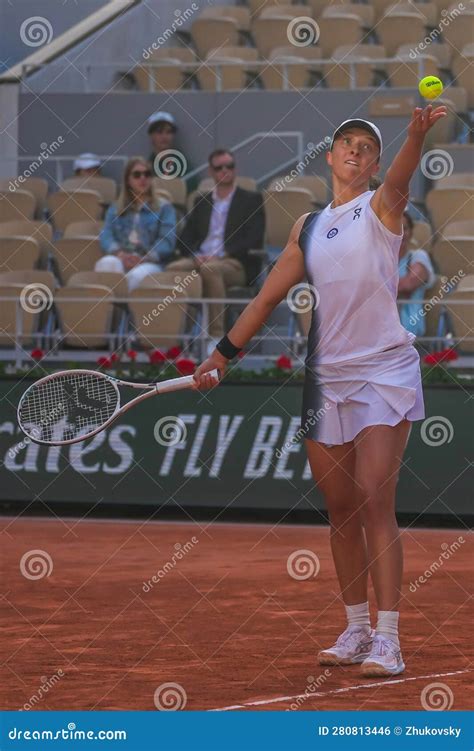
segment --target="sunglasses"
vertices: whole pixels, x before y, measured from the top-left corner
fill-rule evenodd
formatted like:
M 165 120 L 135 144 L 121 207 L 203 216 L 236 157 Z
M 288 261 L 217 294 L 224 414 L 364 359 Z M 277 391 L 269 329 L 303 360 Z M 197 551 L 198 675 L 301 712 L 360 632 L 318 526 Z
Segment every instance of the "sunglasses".
M 141 178 L 142 177 L 151 178 L 153 173 L 149 170 L 145 170 L 141 171 L 139 170 L 135 170 L 130 173 L 132 178 L 137 179 Z
M 213 164 L 212 169 L 217 172 L 220 172 L 225 169 L 229 170 L 233 170 L 235 168 L 235 164 L 234 162 L 225 163 L 225 164 L 214 166 Z

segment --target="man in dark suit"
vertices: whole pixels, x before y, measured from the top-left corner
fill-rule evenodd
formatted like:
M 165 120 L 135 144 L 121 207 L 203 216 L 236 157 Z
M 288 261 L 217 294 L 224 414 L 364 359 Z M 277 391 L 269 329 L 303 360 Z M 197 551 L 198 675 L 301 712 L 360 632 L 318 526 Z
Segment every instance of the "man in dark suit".
M 234 156 L 229 150 L 217 149 L 209 157 L 209 171 L 215 182 L 212 192 L 197 196 L 184 228 L 179 237 L 177 246 L 183 258 L 168 265 L 167 270 L 199 270 L 203 285 L 203 295 L 207 297 L 225 297 L 228 286 L 241 286 L 252 283 L 259 270 L 259 261 L 248 254 L 249 250 L 263 247 L 265 220 L 262 197 L 259 193 L 242 189 L 235 184 L 236 173 Z M 209 335 L 214 339 L 220 339 L 224 332 L 223 308 L 222 304 L 211 304 L 209 308 Z

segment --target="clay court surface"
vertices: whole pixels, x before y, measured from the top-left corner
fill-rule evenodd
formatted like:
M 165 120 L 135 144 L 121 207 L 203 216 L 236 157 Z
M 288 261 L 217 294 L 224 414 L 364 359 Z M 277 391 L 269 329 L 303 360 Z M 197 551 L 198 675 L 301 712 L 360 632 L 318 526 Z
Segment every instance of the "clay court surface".
M 454 710 L 472 709 L 473 696 L 471 576 L 472 544 L 468 530 L 404 530 L 405 582 L 401 613 L 402 645 L 407 671 L 395 679 L 361 679 L 358 667 L 322 669 L 315 660 L 318 649 L 329 646 L 345 625 L 325 527 L 75 520 L 73 519 L 0 518 L 3 581 L 2 585 L 1 708 L 18 710 L 36 694 L 43 681 L 62 671 L 34 708 L 45 710 L 155 710 L 154 693 L 162 683 L 178 683 L 187 695 L 186 709 L 285 710 L 304 695 L 300 710 L 373 710 L 421 709 L 421 693 L 428 684 L 443 683 L 452 693 Z M 303 550 L 313 551 L 319 561 L 319 574 L 307 580 L 292 579 L 286 567 L 290 554 Z M 21 572 L 22 557 L 32 549 L 47 552 L 53 570 L 34 580 Z M 413 593 L 409 587 L 440 555 L 444 548 L 461 537 L 465 542 Z M 154 577 L 158 580 L 144 591 L 143 584 Z M 181 561 L 175 557 L 180 545 Z M 376 611 L 371 593 L 372 614 Z

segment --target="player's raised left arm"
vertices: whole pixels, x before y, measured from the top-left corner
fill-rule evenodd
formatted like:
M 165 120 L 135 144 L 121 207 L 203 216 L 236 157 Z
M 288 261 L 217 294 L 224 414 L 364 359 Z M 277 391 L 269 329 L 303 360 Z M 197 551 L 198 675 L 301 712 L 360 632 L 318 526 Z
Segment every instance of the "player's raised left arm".
M 416 108 L 408 126 L 406 139 L 386 173 L 383 184 L 378 188 L 372 200 L 372 207 L 379 218 L 387 227 L 397 233 L 400 231 L 400 220 L 407 203 L 409 195 L 409 183 L 420 161 L 425 137 L 430 128 L 441 118 L 448 114 L 445 105 L 434 108 L 430 104 L 426 108 Z

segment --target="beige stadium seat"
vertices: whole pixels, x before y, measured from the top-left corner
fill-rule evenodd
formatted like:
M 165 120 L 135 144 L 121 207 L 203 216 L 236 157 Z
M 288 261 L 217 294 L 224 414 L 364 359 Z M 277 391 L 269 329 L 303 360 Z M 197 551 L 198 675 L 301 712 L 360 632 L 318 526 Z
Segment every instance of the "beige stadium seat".
M 458 119 L 454 105 L 451 101 L 443 97 L 436 100 L 436 105 L 445 105 L 447 108 L 447 115 L 436 122 L 434 126 L 430 129 L 426 135 L 424 143 L 424 152 L 434 148 L 437 143 L 453 141 L 455 137 Z
M 429 45 L 425 45 L 423 49 L 418 49 L 418 54 L 421 56 L 428 55 L 436 58 L 439 70 L 449 69 L 453 52 L 451 47 L 445 43 L 433 43 Z M 412 45 L 406 44 L 402 44 L 396 51 L 397 56 L 405 57 L 410 55 L 414 49 Z
M 264 204 L 266 220 L 266 244 L 273 247 L 282 248 L 286 245 L 291 229 L 298 218 L 304 214 L 314 210 L 313 194 L 305 188 L 287 188 L 281 191 L 264 191 Z
M 165 47 L 161 47 L 155 50 L 150 50 L 149 56 L 146 59 L 146 63 L 157 63 L 171 59 L 179 61 L 184 68 L 186 65 L 195 63 L 197 59 L 195 53 L 190 46 L 167 46 Z
M 130 293 L 130 299 L 129 308 L 132 314 L 137 336 L 142 346 L 146 348 L 162 347 L 166 348 L 180 344 L 180 337 L 184 334 L 187 311 L 186 297 L 192 296 L 186 290 L 180 291 L 174 280 L 172 284 L 168 283 L 169 277 L 162 277 L 159 273 L 147 277 L 142 281 L 141 285 Z
M 370 29 L 374 24 L 374 8 L 372 4 L 352 3 L 349 2 L 336 4 L 325 7 L 322 13 L 323 18 L 350 14 L 358 16 L 360 19 L 364 29 Z
M 414 109 L 418 102 L 413 95 L 375 95 L 370 97 L 368 104 L 369 118 L 388 117 L 392 116 L 399 117 L 411 117 Z
M 452 68 L 457 87 L 461 87 L 466 90 L 468 106 L 470 108 L 474 108 L 474 44 L 464 46 L 461 55 L 456 56 L 453 61 Z M 449 94 L 444 95 L 449 97 Z
M 300 175 L 291 179 L 287 186 L 293 188 L 303 188 L 310 191 L 312 195 L 312 199 L 314 203 L 320 206 L 326 206 L 328 201 L 328 185 L 325 179 L 315 175 Z M 273 179 L 267 188 L 267 191 L 276 191 L 278 186 L 287 184 L 284 175 Z
M 14 283 L 5 284 L 2 280 L 2 275 L 0 272 L 0 345 L 9 347 L 13 347 L 15 343 L 16 319 L 19 303 L 24 288 L 24 284 Z M 21 346 L 26 347 L 31 345 L 32 336 L 39 325 L 40 315 L 22 309 L 22 336 L 19 341 Z
M 39 243 L 41 251 L 41 255 L 42 261 L 47 259 L 47 256 L 50 249 L 52 237 L 52 225 L 46 222 L 37 220 L 14 220 L 0 224 L 0 237 L 31 237 Z
M 239 30 L 238 25 L 234 19 L 228 18 L 199 18 L 191 25 L 191 36 L 199 57 L 204 60 L 210 51 L 216 47 L 216 40 L 220 46 L 235 45 L 239 45 Z
M 436 231 L 440 231 L 448 222 L 460 221 L 472 219 L 474 215 L 474 189 L 471 187 L 447 187 L 435 186 L 427 195 L 425 201 L 427 208 L 430 213 L 431 221 Z
M 33 194 L 25 190 L 17 190 L 13 192 L 9 191 L 0 191 L 0 223 L 18 220 L 33 220 L 36 208 L 36 200 Z
M 153 177 L 153 186 L 156 191 L 165 191 L 169 195 L 174 206 L 180 209 L 184 209 L 186 202 L 186 181 L 182 178 L 165 179 L 158 177 Z
M 396 14 L 403 13 L 417 13 L 423 20 L 426 26 L 430 28 L 435 27 L 438 22 L 438 10 L 435 4 L 431 2 L 400 2 L 394 3 L 387 10 L 388 14 L 395 12 Z
M 312 17 L 312 10 L 307 5 L 299 3 L 292 4 L 287 2 L 285 3 L 282 2 L 275 5 L 268 5 L 267 7 L 263 8 L 259 15 L 260 18 L 276 18 L 274 17 L 285 18 L 291 20 L 298 17 Z
M 91 190 L 70 192 L 66 191 L 61 191 L 51 194 L 48 200 L 48 207 L 51 214 L 51 220 L 57 230 L 64 232 L 65 228 L 72 222 L 83 221 L 87 220 L 92 221 L 96 221 L 101 218 L 103 211 L 100 193 Z
M 315 44 L 304 47 L 298 47 L 291 44 L 272 48 L 269 54 L 269 59 L 273 64 L 266 66 L 260 70 L 260 79 L 266 89 L 281 90 L 287 86 L 291 88 L 300 88 L 313 85 L 315 73 L 320 79 L 322 66 L 318 62 L 322 55 L 321 51 Z M 285 73 L 285 66 L 280 63 L 287 62 Z M 288 78 L 288 83 L 286 83 L 285 74 Z
M 394 10 L 391 13 L 384 16 L 377 25 L 376 29 L 378 38 L 385 48 L 389 57 L 394 55 L 398 48 L 403 44 L 411 44 L 414 48 L 419 42 L 426 35 L 424 19 L 416 12 L 399 13 Z
M 251 17 L 257 17 L 264 10 L 269 7 L 281 4 L 288 5 L 287 1 L 281 0 L 248 0 L 248 4 L 250 12 Z
M 324 79 L 328 87 L 345 89 L 367 87 L 374 85 L 376 73 L 385 74 L 385 63 L 372 61 L 386 56 L 385 49 L 382 45 L 368 44 L 360 44 L 355 47 L 351 45 L 343 45 L 335 49 L 332 55 L 333 61 L 325 66 Z
M 104 256 L 97 238 L 83 237 L 81 238 L 62 238 L 54 243 L 54 255 L 61 278 L 64 284 L 74 273 L 80 271 L 90 271 L 94 269 L 95 263 Z
M 125 274 L 116 272 L 80 271 L 71 275 L 67 282 L 67 286 L 79 287 L 84 286 L 100 286 L 107 287 L 113 294 L 115 298 L 128 298 L 128 286 Z
M 322 51 L 323 58 L 329 58 L 337 47 L 344 45 L 348 45 L 357 46 L 362 40 L 363 30 L 360 18 L 352 14 L 348 13 L 337 16 L 327 17 L 321 17 L 318 22 L 320 33 L 318 44 Z
M 42 270 L 14 270 L 16 271 L 3 272 L 0 276 L 0 280 L 2 284 L 7 284 L 34 285 L 36 284 L 47 287 L 52 293 L 56 286 L 56 282 L 54 276 L 51 272 Z
M 282 17 L 277 16 L 265 18 L 259 17 L 252 22 L 252 35 L 256 46 L 260 56 L 266 60 L 270 58 L 270 52 L 276 47 L 282 47 L 290 45 L 289 36 L 289 20 L 287 16 Z M 293 54 L 298 56 L 300 51 L 307 48 L 304 46 L 293 45 Z M 307 11 L 304 16 L 309 16 Z
M 246 190 L 257 192 L 257 183 L 255 179 L 250 177 L 242 176 L 238 175 L 236 179 L 236 185 Z M 201 180 L 198 186 L 198 192 L 203 193 L 208 191 L 212 191 L 214 186 L 214 182 L 212 178 L 205 178 Z
M 250 26 L 250 12 L 249 8 L 243 5 L 216 5 L 212 7 L 204 8 L 201 12 L 199 17 L 202 19 L 213 18 L 219 19 L 223 17 L 233 19 L 236 23 L 239 31 L 244 32 L 248 31 Z
M 454 50 L 461 51 L 468 45 L 473 42 L 474 36 L 474 8 L 471 3 L 466 3 L 463 10 L 458 9 L 458 14 L 451 17 L 450 23 L 443 26 L 442 33 L 443 40 L 450 44 Z
M 454 172 L 454 173 L 438 180 L 434 186 L 436 189 L 459 188 L 474 189 L 474 174 L 470 172 Z
M 418 55 L 414 61 L 408 53 L 397 51 L 396 55 L 397 59 L 387 63 L 386 66 L 387 75 L 390 86 L 394 88 L 400 88 L 404 87 L 417 89 L 420 79 L 428 75 L 439 76 L 438 62 L 436 58 L 428 52 Z M 421 67 L 422 73 L 419 72 Z
M 456 288 L 446 299 L 446 304 L 454 331 L 454 336 L 456 344 L 461 352 L 470 353 L 474 352 L 474 305 L 472 304 L 474 293 L 474 275 L 469 275 L 461 280 Z M 464 304 L 455 304 L 459 302 Z
M 443 231 L 433 247 L 433 256 L 438 266 L 439 271 L 450 279 L 457 276 L 466 276 L 474 273 L 474 236 L 468 237 L 459 237 L 450 235 Z
M 21 340 L 22 346 L 29 346 L 31 342 L 31 337 L 49 315 L 53 302 L 55 283 L 53 275 L 46 271 L 19 270 L 0 273 L 0 298 L 6 296 L 15 298 L 15 300 L 0 302 L 0 343 L 12 346 L 15 334 L 17 315 L 21 311 L 22 321 L 22 329 L 24 336 Z M 19 307 L 16 301 L 21 301 Z
M 34 196 L 36 201 L 35 212 L 36 217 L 41 218 L 46 207 L 46 199 L 48 192 L 48 183 L 44 178 L 26 177 L 22 177 L 22 179 L 19 183 L 19 190 L 26 191 L 30 193 Z M 0 192 L 5 191 L 9 191 L 9 185 L 16 180 L 18 181 L 18 178 L 11 177 L 13 178 L 0 179 Z
M 100 221 L 95 221 L 84 220 L 86 221 L 71 222 L 65 229 L 63 236 L 63 239 L 77 237 L 98 237 L 104 225 L 104 223 Z
M 426 250 L 430 250 L 433 238 L 433 232 L 429 223 L 422 221 L 415 221 L 414 224 L 412 239 L 410 243 L 410 249 L 416 249 L 421 248 Z
M 12 237 L 0 238 L 0 273 L 7 271 L 32 270 L 37 267 L 40 261 L 40 246 L 37 240 L 30 237 L 24 237 L 18 236 Z
M 74 177 L 66 179 L 61 186 L 61 190 L 69 192 L 74 192 L 78 190 L 87 190 L 96 191 L 101 197 L 102 203 L 109 205 L 115 202 L 117 195 L 117 185 L 115 179 L 99 176 L 97 177 Z
M 461 237 L 474 237 L 474 217 L 468 220 L 453 222 L 447 224 L 444 229 L 442 233 L 446 236 Z
M 88 348 L 107 347 L 110 341 L 106 336 L 111 333 L 111 326 L 113 311 L 113 294 L 106 286 L 98 285 L 69 286 L 58 289 L 55 295 L 55 302 L 60 321 L 63 342 L 69 346 L 81 348 Z
M 251 48 L 230 46 L 217 50 L 211 50 L 206 60 L 200 67 L 196 74 L 199 85 L 202 90 L 241 90 L 250 84 L 257 76 L 257 70 L 250 60 L 250 55 L 255 62 L 257 58 L 257 49 Z M 242 56 L 240 50 L 244 51 Z
M 149 92 L 176 91 L 180 89 L 187 83 L 190 73 L 183 69 L 182 64 L 179 60 L 170 58 L 168 60 L 164 59 L 156 62 L 159 63 L 159 67 L 151 63 L 138 66 L 133 69 L 133 75 L 138 86 L 141 91 Z

